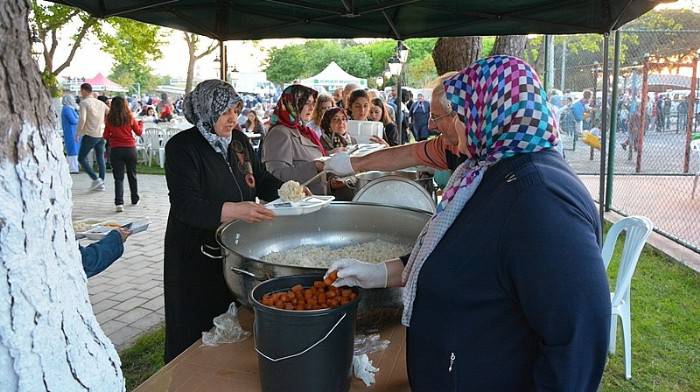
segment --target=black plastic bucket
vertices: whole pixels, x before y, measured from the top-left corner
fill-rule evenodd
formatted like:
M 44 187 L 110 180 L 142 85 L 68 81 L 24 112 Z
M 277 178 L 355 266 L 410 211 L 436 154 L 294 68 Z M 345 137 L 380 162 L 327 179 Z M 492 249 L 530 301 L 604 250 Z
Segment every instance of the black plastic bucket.
M 351 378 L 354 337 L 358 298 L 347 304 L 334 309 L 299 311 L 289 311 L 268 307 L 261 303 L 262 295 L 288 289 L 300 283 L 303 287 L 312 287 L 314 281 L 323 280 L 323 276 L 317 274 L 282 277 L 266 281 L 258 285 L 252 290 L 250 295 L 255 314 L 254 332 L 256 349 L 258 356 L 261 390 L 267 392 L 313 391 L 326 392 L 344 392 L 349 390 Z

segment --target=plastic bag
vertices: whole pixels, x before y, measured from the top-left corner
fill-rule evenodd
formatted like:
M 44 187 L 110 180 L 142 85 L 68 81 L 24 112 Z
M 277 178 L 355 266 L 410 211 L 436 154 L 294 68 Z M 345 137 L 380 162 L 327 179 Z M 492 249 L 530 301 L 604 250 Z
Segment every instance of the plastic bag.
M 375 373 L 379 371 L 379 368 L 374 367 L 372 363 L 367 354 L 363 354 L 359 355 L 355 355 L 353 358 L 353 372 L 355 376 L 360 379 L 364 382 L 367 387 L 371 386 L 375 381 Z
M 216 346 L 220 344 L 240 342 L 248 338 L 252 334 L 248 331 L 245 331 L 240 325 L 237 315 L 236 303 L 231 303 L 226 313 L 221 314 L 213 319 L 214 327 L 209 331 L 202 332 L 202 341 L 205 346 Z
M 389 346 L 390 342 L 389 340 L 381 340 L 379 334 L 373 334 L 369 335 L 356 335 L 354 342 L 353 371 L 355 377 L 360 379 L 368 386 L 372 385 L 375 380 L 375 375 L 379 370 L 379 368 L 374 367 L 371 360 L 369 359 L 368 354 L 384 350 Z
M 370 354 L 379 351 L 385 350 L 389 346 L 390 342 L 389 340 L 384 340 L 380 339 L 380 336 L 377 332 L 376 334 L 366 335 L 356 335 L 354 342 L 354 355 Z

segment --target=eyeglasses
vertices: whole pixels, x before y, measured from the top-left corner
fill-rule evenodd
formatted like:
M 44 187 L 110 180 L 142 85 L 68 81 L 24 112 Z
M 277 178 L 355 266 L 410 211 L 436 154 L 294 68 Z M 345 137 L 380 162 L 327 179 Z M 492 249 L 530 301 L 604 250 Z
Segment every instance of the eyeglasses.
M 453 111 L 448 112 L 448 113 L 436 116 L 431 111 L 429 114 L 429 121 L 436 122 L 440 120 L 449 116 L 452 116 L 454 113 L 454 111 Z

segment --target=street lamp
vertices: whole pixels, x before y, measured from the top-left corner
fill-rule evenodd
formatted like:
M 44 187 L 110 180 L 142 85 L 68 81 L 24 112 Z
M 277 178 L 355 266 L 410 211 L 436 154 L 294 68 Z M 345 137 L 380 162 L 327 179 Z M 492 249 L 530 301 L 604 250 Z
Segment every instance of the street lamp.
M 401 63 L 406 63 L 407 59 L 408 61 L 409 50 L 408 46 L 407 46 L 402 42 L 404 41 L 399 41 L 397 45 L 397 51 L 398 59 L 399 59 Z
M 391 78 L 392 74 L 390 70 L 387 66 L 383 72 L 384 78 L 385 80 L 389 80 Z
M 403 95 L 401 87 L 402 83 L 402 72 L 405 64 L 408 59 L 409 49 L 402 41 L 398 41 L 394 55 L 388 60 L 388 67 L 390 74 L 397 77 L 396 89 L 397 93 L 396 100 L 396 104 L 397 108 L 396 113 L 396 122 L 398 125 L 400 132 L 403 132 L 402 123 L 403 109 Z
M 382 76 L 378 76 L 375 80 L 376 84 L 378 88 L 381 88 L 384 82 L 384 78 Z
M 402 68 L 403 65 L 398 56 L 394 55 L 389 59 L 388 64 L 389 69 L 391 74 L 395 76 L 399 76 L 401 72 Z

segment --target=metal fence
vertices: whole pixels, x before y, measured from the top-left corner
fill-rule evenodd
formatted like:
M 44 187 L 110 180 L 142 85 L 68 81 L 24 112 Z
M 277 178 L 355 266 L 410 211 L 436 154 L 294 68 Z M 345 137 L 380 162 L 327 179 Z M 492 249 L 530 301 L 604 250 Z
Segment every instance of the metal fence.
M 608 207 L 625 215 L 642 215 L 650 218 L 659 232 L 700 253 L 700 188 L 692 195 L 694 183 L 700 173 L 700 151 L 694 152 L 690 147 L 694 138 L 700 139 L 700 93 L 695 88 L 697 100 L 690 102 L 693 62 L 697 63 L 700 46 L 700 13 L 674 11 L 669 15 L 651 13 L 620 31 L 620 65 L 618 75 L 618 102 L 614 110 L 617 120 L 610 132 L 607 162 L 611 176 L 606 185 Z M 561 103 L 560 124 L 566 159 L 585 183 L 595 200 L 599 201 L 599 188 L 601 151 L 585 142 L 596 141 L 587 137 L 585 132 L 601 127 L 603 75 L 603 37 L 598 35 L 555 36 L 553 82 L 554 94 Z M 589 90 L 596 96 L 588 104 L 578 132 L 575 104 L 581 99 L 584 90 Z M 613 40 L 611 36 L 610 55 L 610 90 L 606 111 L 611 114 L 613 75 Z M 698 113 L 688 127 L 688 111 Z M 532 63 L 538 64 L 537 59 L 529 58 Z M 543 71 L 544 65 L 539 62 L 539 68 Z

